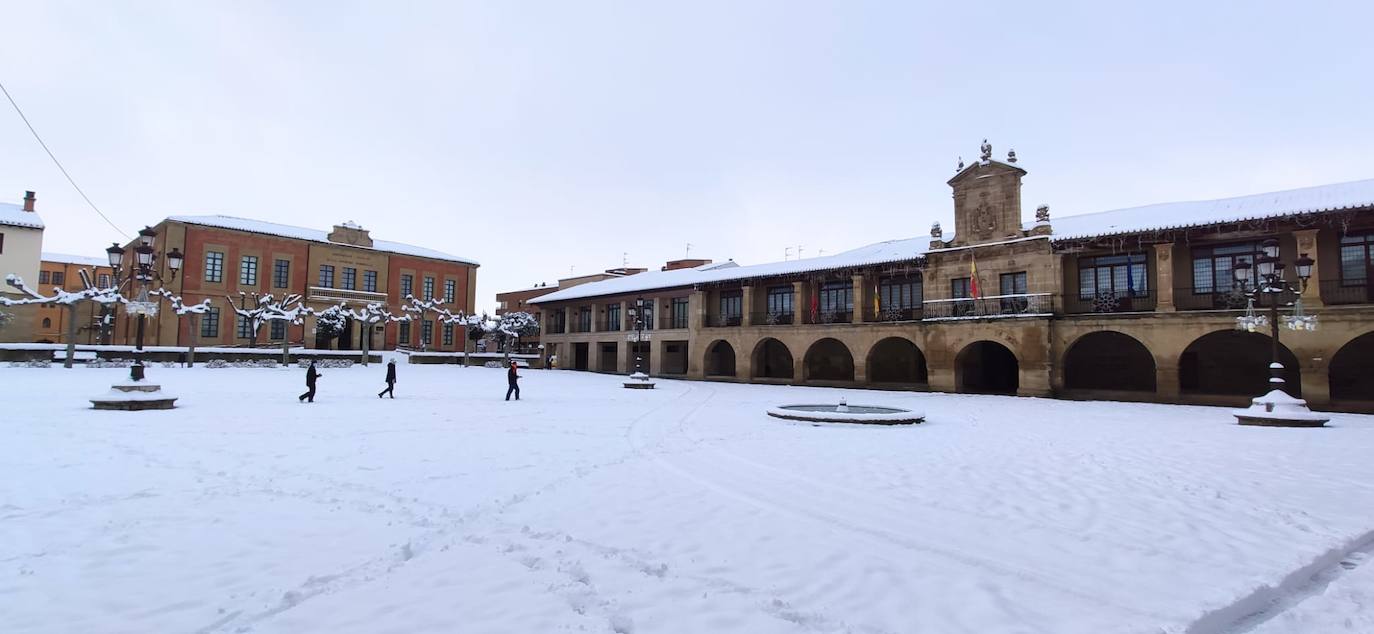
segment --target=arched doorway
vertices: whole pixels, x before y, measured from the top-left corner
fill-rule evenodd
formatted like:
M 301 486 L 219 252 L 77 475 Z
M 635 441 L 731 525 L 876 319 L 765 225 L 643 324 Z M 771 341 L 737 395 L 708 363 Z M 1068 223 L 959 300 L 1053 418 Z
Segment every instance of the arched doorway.
M 723 340 L 718 340 L 709 346 L 705 362 L 705 374 L 709 376 L 732 377 L 736 376 L 736 365 L 735 352 L 731 344 Z
M 867 362 L 867 377 L 870 382 L 909 385 L 921 385 L 929 383 L 925 358 L 919 348 L 909 340 L 899 337 L 890 337 L 877 342 L 869 352 Z
M 786 345 L 776 339 L 766 338 L 756 345 L 752 358 L 753 378 L 784 379 L 790 380 L 794 378 L 794 359 Z
M 1099 331 L 1084 335 L 1074 342 L 1065 355 L 1064 361 L 1066 389 L 1152 392 L 1156 391 L 1156 370 L 1153 355 L 1140 341 L 1128 335 L 1113 331 Z
M 1002 344 L 990 341 L 978 341 L 968 345 L 956 356 L 956 388 L 957 392 L 997 394 L 1015 394 L 1019 386 L 1019 364 L 1014 354 Z
M 1328 368 L 1328 377 L 1331 400 L 1364 401 L 1374 401 L 1374 331 L 1352 339 L 1340 348 L 1332 358 Z
M 1179 367 L 1180 390 L 1186 393 L 1219 395 L 1258 396 L 1268 392 L 1271 388 L 1269 366 L 1272 360 L 1271 339 L 1267 335 L 1233 330 L 1224 330 L 1206 334 L 1193 341 L 1180 356 Z M 1294 396 L 1301 397 L 1300 372 L 1296 358 L 1291 351 L 1280 345 L 1280 358 L 1285 367 L 1285 391 Z
M 820 381 L 854 381 L 854 366 L 852 354 L 844 343 L 832 338 L 824 338 L 813 343 L 806 353 L 804 359 L 806 379 Z

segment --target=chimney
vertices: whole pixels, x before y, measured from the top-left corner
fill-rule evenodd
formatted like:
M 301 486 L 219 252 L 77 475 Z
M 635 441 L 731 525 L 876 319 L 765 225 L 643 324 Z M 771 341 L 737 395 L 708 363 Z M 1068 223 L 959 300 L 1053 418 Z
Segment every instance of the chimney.
M 36 202 L 35 192 L 31 191 L 26 191 L 24 201 L 23 210 L 27 212 L 35 212 L 35 200 Z

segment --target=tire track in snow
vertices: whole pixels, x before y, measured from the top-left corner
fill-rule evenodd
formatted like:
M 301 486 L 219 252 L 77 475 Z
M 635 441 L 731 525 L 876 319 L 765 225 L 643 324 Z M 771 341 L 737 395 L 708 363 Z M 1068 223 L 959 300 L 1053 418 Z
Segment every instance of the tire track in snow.
M 1374 558 L 1374 531 L 1369 531 L 1341 548 L 1334 549 L 1314 559 L 1312 563 L 1286 575 L 1276 586 L 1264 585 L 1231 604 L 1209 612 L 1192 623 L 1183 634 L 1243 634 L 1254 630 L 1307 600 L 1322 594 L 1331 584 L 1348 572 Z

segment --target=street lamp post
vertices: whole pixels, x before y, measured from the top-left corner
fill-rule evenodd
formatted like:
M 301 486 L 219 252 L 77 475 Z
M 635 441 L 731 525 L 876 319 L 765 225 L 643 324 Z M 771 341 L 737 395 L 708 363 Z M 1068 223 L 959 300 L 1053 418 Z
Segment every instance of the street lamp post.
M 131 368 L 130 379 L 135 382 L 145 380 L 144 349 L 145 322 L 147 315 L 156 315 L 156 303 L 150 300 L 150 285 L 155 279 L 161 281 L 162 277 L 155 267 L 158 257 L 153 245 L 157 234 L 150 226 L 139 231 L 139 244 L 134 249 L 135 261 L 131 271 L 131 283 L 135 281 L 139 284 L 137 298 L 128 304 L 128 311 L 138 317 L 136 336 L 135 360 Z M 183 262 L 183 255 L 174 247 L 166 256 L 167 265 L 171 272 L 169 280 L 174 280 Z M 116 280 L 119 274 L 118 264 L 122 257 L 124 250 L 115 245 L 106 250 L 115 271 Z
M 636 299 L 636 331 L 637 329 L 635 350 L 636 356 L 636 372 L 642 374 L 642 352 L 644 321 L 644 298 L 641 296 Z
M 622 385 L 626 388 L 633 389 L 653 389 L 656 385 L 642 369 L 642 354 L 643 334 L 645 326 L 645 301 L 643 297 L 638 297 L 635 302 L 633 313 L 635 320 L 634 350 L 635 356 L 635 370 Z
M 1314 330 L 1316 326 L 1315 318 L 1304 315 L 1301 305 L 1301 296 L 1309 282 L 1314 261 L 1304 252 L 1294 263 L 1298 286 L 1290 283 L 1285 275 L 1285 265 L 1280 261 L 1278 240 L 1270 238 L 1261 245 L 1262 254 L 1257 257 L 1253 266 L 1247 262 L 1241 262 L 1234 267 L 1234 278 L 1251 307 L 1243 317 L 1237 318 L 1237 328 L 1251 332 L 1268 324 L 1271 338 L 1270 392 L 1254 399 L 1251 409 L 1236 411 L 1240 424 L 1279 426 L 1321 426 L 1327 419 L 1311 412 L 1302 399 L 1296 398 L 1286 386 L 1279 336 L 1280 324 L 1279 307 L 1281 303 L 1294 305 L 1293 314 L 1285 319 L 1286 325 L 1292 330 Z M 1268 303 L 1268 317 L 1254 314 L 1253 304 L 1265 304 L 1266 298 Z
M 115 288 L 121 288 L 127 283 L 131 293 L 137 283 L 137 296 L 125 304 L 126 314 L 138 317 L 136 336 L 135 361 L 130 370 L 129 381 L 113 385 L 110 392 L 90 399 L 95 409 L 135 411 L 173 408 L 177 398 L 162 391 L 160 386 L 145 380 L 144 351 L 145 317 L 156 315 L 158 304 L 150 299 L 150 286 L 153 281 L 164 281 L 156 266 L 159 257 L 154 247 L 157 232 L 148 226 L 139 231 L 138 244 L 133 248 L 134 260 L 128 268 L 128 274 L 121 281 L 120 276 L 126 250 L 116 244 L 106 249 L 109 263 L 112 267 Z M 170 274 L 167 281 L 174 280 L 185 258 L 176 247 L 164 254 Z

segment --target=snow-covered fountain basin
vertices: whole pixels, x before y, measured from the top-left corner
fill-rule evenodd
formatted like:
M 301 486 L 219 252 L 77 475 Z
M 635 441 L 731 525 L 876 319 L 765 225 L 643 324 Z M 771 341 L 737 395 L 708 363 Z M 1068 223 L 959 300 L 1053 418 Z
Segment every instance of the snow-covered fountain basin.
M 849 405 L 842 399 L 839 404 L 798 404 L 777 406 L 766 411 L 769 415 L 778 418 L 809 422 L 848 423 L 891 425 L 921 423 L 924 419 L 924 412 L 892 407 L 867 405 Z

